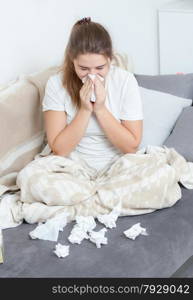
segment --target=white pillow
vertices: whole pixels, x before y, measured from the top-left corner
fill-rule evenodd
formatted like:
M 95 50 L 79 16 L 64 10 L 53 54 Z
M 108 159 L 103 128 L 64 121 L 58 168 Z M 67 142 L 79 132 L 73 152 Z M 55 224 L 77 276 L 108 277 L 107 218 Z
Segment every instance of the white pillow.
M 184 108 L 192 105 L 192 100 L 179 97 L 170 94 L 148 89 L 139 86 L 143 107 L 144 118 L 143 123 L 143 135 L 141 143 L 138 149 L 140 149 L 148 145 L 152 145 L 161 146 L 165 140 L 170 134 L 179 116 Z

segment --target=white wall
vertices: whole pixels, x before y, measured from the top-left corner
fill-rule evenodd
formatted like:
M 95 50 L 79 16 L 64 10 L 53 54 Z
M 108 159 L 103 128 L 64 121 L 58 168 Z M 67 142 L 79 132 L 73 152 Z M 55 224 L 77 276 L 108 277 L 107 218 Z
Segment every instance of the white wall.
M 71 28 L 75 21 L 83 17 L 90 16 L 94 21 L 102 23 L 109 31 L 113 40 L 115 51 L 124 52 L 133 58 L 136 73 L 149 74 L 157 74 L 158 70 L 157 9 L 166 3 L 173 1 L 165 0 L 62 0 L 0 0 L 0 35 L 1 39 L 0 50 L 0 84 L 6 84 L 7 82 L 16 78 L 20 75 L 38 71 L 62 62 L 64 51 Z
M 160 68 L 160 74 L 168 74 L 180 72 L 185 73 L 193 73 L 193 44 L 192 40 L 193 32 L 193 0 L 184 0 L 180 2 L 180 6 L 178 2 L 175 6 L 174 4 L 170 7 L 167 6 L 159 10 L 159 46 Z

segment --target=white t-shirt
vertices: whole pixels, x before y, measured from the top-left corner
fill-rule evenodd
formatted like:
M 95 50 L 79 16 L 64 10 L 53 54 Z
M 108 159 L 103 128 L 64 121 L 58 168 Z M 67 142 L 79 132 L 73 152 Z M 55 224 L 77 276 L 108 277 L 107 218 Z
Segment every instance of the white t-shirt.
M 108 109 L 119 122 L 122 120 L 143 120 L 143 112 L 141 99 L 138 84 L 133 74 L 117 66 L 111 65 L 108 73 L 105 79 L 105 87 L 107 95 L 105 102 L 105 104 Z M 89 121 L 86 131 L 79 143 L 69 156 L 72 157 L 74 153 L 79 154 L 86 162 L 90 166 L 98 170 L 102 168 L 113 159 L 113 160 L 124 154 L 110 142 L 99 124 L 94 114 L 92 114 Z M 50 77 L 45 88 L 45 94 L 42 105 L 42 110 L 45 111 L 49 110 L 60 111 L 65 111 L 67 115 L 67 125 L 72 121 L 76 114 L 76 109 L 73 105 L 69 94 L 62 84 L 62 73 L 60 72 Z

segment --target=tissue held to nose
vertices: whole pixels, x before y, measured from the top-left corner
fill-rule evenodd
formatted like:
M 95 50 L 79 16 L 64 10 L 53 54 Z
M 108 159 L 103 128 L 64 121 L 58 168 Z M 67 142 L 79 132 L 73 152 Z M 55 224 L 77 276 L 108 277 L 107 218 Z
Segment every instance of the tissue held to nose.
M 97 77 L 98 75 L 98 78 L 102 81 L 104 81 L 104 78 L 99 75 L 92 74 L 88 74 L 88 77 L 93 81 L 96 75 Z M 94 84 L 92 84 L 92 92 L 91 96 L 90 101 L 95 102 L 96 101 L 96 97 L 94 91 Z M 82 82 L 84 83 L 86 81 L 87 77 L 86 75 L 83 79 L 82 77 Z

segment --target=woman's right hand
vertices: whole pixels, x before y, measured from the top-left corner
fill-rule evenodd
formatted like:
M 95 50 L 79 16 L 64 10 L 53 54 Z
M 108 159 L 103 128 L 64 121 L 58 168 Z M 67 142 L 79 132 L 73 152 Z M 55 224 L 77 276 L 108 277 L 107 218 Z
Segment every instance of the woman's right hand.
M 93 104 L 90 100 L 92 92 L 92 84 L 93 84 L 91 79 L 89 78 L 87 78 L 87 79 L 80 90 L 81 107 L 83 109 L 87 111 L 93 112 Z

